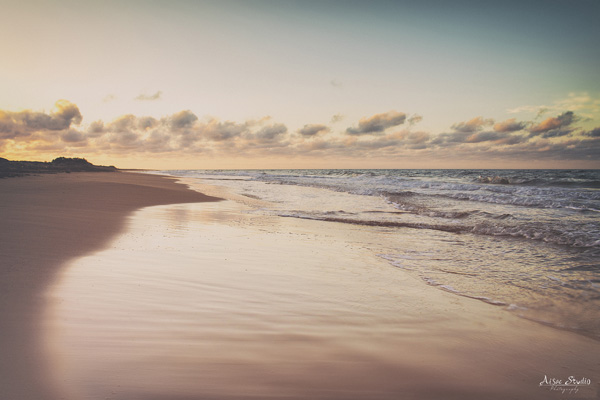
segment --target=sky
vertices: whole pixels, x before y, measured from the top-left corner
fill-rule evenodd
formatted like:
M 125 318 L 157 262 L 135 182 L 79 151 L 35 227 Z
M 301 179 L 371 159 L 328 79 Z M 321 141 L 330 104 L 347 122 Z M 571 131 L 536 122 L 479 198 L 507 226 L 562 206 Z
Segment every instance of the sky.
M 118 1 L 0 0 L 0 158 L 49 161 L 58 156 L 83 157 L 94 163 L 127 168 L 175 169 L 250 168 L 600 168 L 600 4 L 597 0 L 489 1 L 444 0 L 396 1 L 316 0 Z

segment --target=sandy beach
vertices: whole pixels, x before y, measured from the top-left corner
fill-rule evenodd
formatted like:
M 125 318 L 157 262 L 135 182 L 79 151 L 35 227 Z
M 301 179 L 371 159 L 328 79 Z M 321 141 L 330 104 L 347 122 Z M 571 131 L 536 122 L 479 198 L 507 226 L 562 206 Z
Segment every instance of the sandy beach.
M 184 185 L 177 184 L 171 179 L 155 176 L 120 172 L 116 173 L 76 173 L 0 179 L 0 219 L 2 223 L 0 234 L 1 273 L 0 288 L 0 346 L 2 353 L 0 364 L 0 397 L 4 399 L 50 399 L 57 398 L 51 383 L 46 380 L 46 364 L 40 351 L 40 313 L 43 306 L 42 295 L 55 278 L 60 268 L 66 261 L 103 247 L 108 240 L 124 228 L 127 215 L 139 208 L 162 204 L 208 201 L 213 199 L 190 190 Z
M 496 1 L 326 0 L 47 1 L 5 0 L 1 6 L 0 145 L 0 400 L 600 400 L 600 24 L 600 0 Z
M 2 358 L 0 362 L 0 397 L 8 399 L 267 399 L 597 399 L 600 379 L 600 346 L 596 340 L 522 319 L 497 307 L 429 287 L 366 251 L 370 241 L 368 232 L 360 229 L 343 229 L 316 221 L 257 217 L 233 197 L 216 203 L 213 196 L 228 197 L 213 186 L 197 186 L 198 193 L 165 177 L 129 173 L 76 173 L 0 180 L 0 193 L 2 273 L 0 315 Z M 567 381 L 569 377 L 590 379 L 571 391 L 542 384 L 545 379 Z

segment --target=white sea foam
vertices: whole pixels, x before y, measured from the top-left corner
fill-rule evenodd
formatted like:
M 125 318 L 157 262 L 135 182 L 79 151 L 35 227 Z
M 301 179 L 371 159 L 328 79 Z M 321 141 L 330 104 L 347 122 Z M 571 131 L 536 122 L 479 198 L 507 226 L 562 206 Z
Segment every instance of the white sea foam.
M 240 171 L 169 171 L 174 175 L 201 179 L 208 183 L 227 187 L 231 191 L 252 199 L 260 199 L 265 203 L 249 212 L 277 217 L 295 218 L 336 225 L 336 229 L 370 230 L 373 241 L 363 245 L 381 254 L 393 265 L 415 274 L 431 285 L 491 304 L 506 305 L 508 310 L 516 310 L 510 304 L 519 304 L 519 313 L 569 326 L 579 326 L 592 335 L 600 335 L 600 322 L 589 324 L 591 310 L 600 307 L 595 287 L 577 282 L 600 282 L 600 270 L 597 260 L 600 255 L 600 223 L 596 213 L 600 208 L 600 171 L 481 171 L 459 170 L 443 171 L 421 170 L 244 170 Z M 505 177 L 509 183 L 483 182 L 478 176 Z M 561 276 L 562 283 L 548 277 Z M 395 241 L 395 237 L 403 237 L 402 242 Z

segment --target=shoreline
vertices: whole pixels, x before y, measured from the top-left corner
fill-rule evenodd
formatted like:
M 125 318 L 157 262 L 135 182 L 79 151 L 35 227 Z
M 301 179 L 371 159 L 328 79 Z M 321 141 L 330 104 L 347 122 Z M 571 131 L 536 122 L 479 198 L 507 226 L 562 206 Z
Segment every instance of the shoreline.
M 211 204 L 187 204 L 146 208 L 134 213 L 126 232 L 113 241 L 108 249 L 70 262 L 51 295 L 50 329 L 57 381 L 70 382 L 72 399 L 162 399 L 167 398 L 254 399 L 391 400 L 400 397 L 419 399 L 565 399 L 569 397 L 539 385 L 545 377 L 564 380 L 571 375 L 592 380 L 590 386 L 580 386 L 577 398 L 592 398 L 597 386 L 599 346 L 591 339 L 536 324 L 484 303 L 437 290 L 390 266 L 359 245 L 369 233 L 359 230 L 346 231 L 317 222 L 248 215 L 239 203 L 225 201 Z M 216 195 L 200 186 L 198 190 Z
M 202 371 L 216 380 L 211 398 L 243 398 L 244 389 L 259 381 L 272 391 L 271 372 L 283 389 L 273 392 L 271 398 L 304 398 L 313 388 L 324 399 L 361 398 L 362 390 L 382 387 L 378 398 L 391 398 L 386 393 L 406 393 L 418 399 L 441 398 L 568 398 L 537 386 L 545 377 L 563 379 L 571 375 L 590 377 L 593 391 L 598 389 L 598 342 L 568 331 L 561 331 L 527 321 L 473 299 L 462 298 L 415 281 L 410 275 L 345 247 L 351 243 L 365 243 L 362 236 L 351 237 L 334 227 L 325 227 L 317 221 L 280 220 L 268 222 L 228 209 L 227 203 L 205 205 L 183 204 L 162 209 L 149 206 L 221 200 L 223 193 L 203 185 L 175 183 L 176 178 L 139 173 L 74 173 L 70 174 L 14 178 L 0 181 L 0 214 L 5 228 L 0 233 L 0 253 L 4 256 L 0 295 L 0 345 L 5 351 L 0 366 L 0 398 L 63 400 L 61 388 L 53 385 L 73 381 L 57 381 L 43 355 L 52 342 L 44 342 L 41 311 L 47 300 L 46 291 L 68 266 L 101 253 L 100 262 L 105 264 L 107 252 L 117 254 L 117 265 L 132 264 L 142 268 L 162 258 L 179 265 L 175 253 L 163 253 L 156 247 L 137 254 L 149 258 L 147 265 L 129 253 L 146 235 L 146 227 L 156 229 L 157 244 L 191 252 L 181 260 L 209 262 L 198 282 L 204 290 L 193 292 L 188 304 L 195 304 L 205 317 L 182 322 L 199 324 L 189 345 L 204 347 L 212 357 Z M 166 384 L 163 397 L 151 397 L 151 386 L 161 385 L 161 362 L 147 366 L 152 385 L 138 387 L 147 389 L 148 398 L 173 398 Z M 257 354 L 244 362 L 263 367 L 266 374 L 239 364 L 238 353 L 256 350 Z M 84 340 L 82 349 L 70 355 L 88 357 L 95 363 L 93 347 Z M 338 392 L 329 392 L 331 383 L 312 371 L 315 366 L 325 368 Z M 198 336 L 204 326 L 215 334 L 209 341 Z M 345 268 L 325 271 L 321 267 L 334 261 Z M 107 247 L 130 236 L 133 241 L 114 249 Z M 238 365 L 229 375 L 220 370 L 222 365 Z M 245 328 L 235 316 L 245 316 L 241 321 L 259 326 Z M 107 353 L 103 355 L 110 370 L 114 359 Z M 100 385 L 109 383 L 99 375 L 91 375 Z M 188 383 L 193 386 L 202 374 L 193 374 Z M 133 370 L 130 377 L 145 376 L 142 370 Z M 124 332 L 152 333 L 154 328 Z M 203 292 L 208 296 L 203 302 L 194 297 Z M 311 318 L 321 312 L 321 325 Z M 204 229 L 204 241 L 195 237 Z M 181 356 L 189 357 L 189 349 L 185 347 Z M 275 276 L 281 284 L 268 283 Z M 305 360 L 294 365 L 286 360 Z M 148 300 L 158 301 L 151 291 Z M 191 386 L 185 395 L 196 394 Z M 233 275 L 221 275 L 229 268 Z M 256 388 L 258 398 L 265 393 Z M 162 217 L 167 225 L 160 229 Z M 365 300 L 357 303 L 356 294 Z
M 124 230 L 128 215 L 134 211 L 148 206 L 169 204 L 214 201 L 219 200 L 192 190 L 168 177 L 124 172 L 76 172 L 78 173 L 14 177 L 0 180 L 0 219 L 2 223 L 0 234 L 0 253 L 2 257 L 2 278 L 0 282 L 0 346 L 3 350 L 3 356 L 0 362 L 0 397 L 21 400 L 58 398 L 43 369 L 44 361 L 40 359 L 40 313 L 44 304 L 43 293 L 54 280 L 60 269 L 67 261 L 104 248 L 109 241 Z

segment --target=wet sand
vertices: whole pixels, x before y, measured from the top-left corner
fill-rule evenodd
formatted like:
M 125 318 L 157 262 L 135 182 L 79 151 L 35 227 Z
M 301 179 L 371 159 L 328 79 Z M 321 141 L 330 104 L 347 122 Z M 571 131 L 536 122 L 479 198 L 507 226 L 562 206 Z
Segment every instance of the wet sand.
M 0 367 L 0 397 L 10 399 L 121 399 L 125 400 L 194 399 L 530 399 L 597 399 L 600 379 L 600 346 L 597 341 L 566 331 L 561 331 L 515 317 L 500 308 L 431 288 L 364 250 L 370 243 L 368 232 L 320 222 L 254 216 L 237 202 L 167 205 L 134 210 L 156 204 L 191 203 L 208 199 L 164 178 L 143 175 L 75 174 L 0 181 L 3 228 L 2 235 L 3 274 L 0 324 L 4 354 Z M 592 380 L 573 394 L 539 386 L 544 377 L 566 380 L 571 375 Z M 200 192 L 222 197 L 208 187 L 199 187 Z
M 55 278 L 61 266 L 69 260 L 103 247 L 111 238 L 122 230 L 127 216 L 136 209 L 154 205 L 206 201 L 212 199 L 164 177 L 128 173 L 114 172 L 110 173 L 75 173 L 0 179 L 0 271 L 1 275 L 0 284 L 0 398 L 13 400 L 53 399 L 58 397 L 46 374 L 46 361 L 40 348 L 41 314 L 44 304 L 43 294 Z

